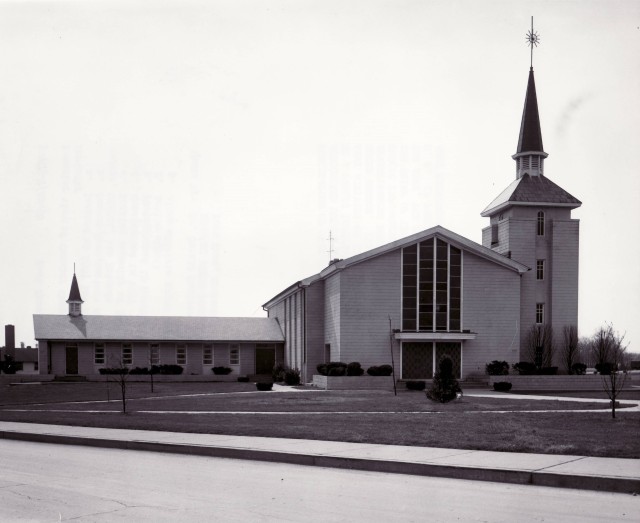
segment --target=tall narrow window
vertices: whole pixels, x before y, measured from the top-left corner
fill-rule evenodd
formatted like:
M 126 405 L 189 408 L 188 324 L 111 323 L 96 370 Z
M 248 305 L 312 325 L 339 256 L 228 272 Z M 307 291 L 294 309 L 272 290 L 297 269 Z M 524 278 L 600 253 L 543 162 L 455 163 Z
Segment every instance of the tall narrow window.
M 417 330 L 417 244 L 403 249 L 403 281 L 402 285 L 403 299 L 403 330 Z
M 185 365 L 187 362 L 187 355 L 186 346 L 184 345 L 177 345 L 176 348 L 176 364 L 181 365 Z
M 461 301 L 462 267 L 462 254 L 460 249 L 450 246 L 450 270 L 449 293 L 449 330 L 461 330 Z
M 539 211 L 537 214 L 537 235 L 540 236 L 544 236 L 545 234 L 545 215 L 543 211 Z
M 237 345 L 231 345 L 230 347 L 229 360 L 229 364 L 232 365 L 239 365 L 240 363 L 240 353 L 239 346 Z
M 536 306 L 536 324 L 543 324 L 544 322 L 544 303 L 537 303 Z
M 544 280 L 544 269 L 545 261 L 543 260 L 537 260 L 536 267 L 536 279 L 539 280 Z
M 448 244 L 439 238 L 436 242 L 436 287 L 435 306 L 436 330 L 447 330 L 448 327 L 447 323 L 448 287 Z
M 94 364 L 101 365 L 105 364 L 105 349 L 104 344 L 95 344 L 94 347 Z
M 433 324 L 433 303 L 434 281 L 434 240 L 430 239 L 421 243 L 420 244 L 419 285 L 419 330 L 423 330 L 432 331 L 434 327 Z
M 133 362 L 132 345 L 130 344 L 122 344 L 122 364 L 125 365 L 131 365 Z
M 212 365 L 213 363 L 213 349 L 212 345 L 204 345 L 203 348 L 203 365 Z

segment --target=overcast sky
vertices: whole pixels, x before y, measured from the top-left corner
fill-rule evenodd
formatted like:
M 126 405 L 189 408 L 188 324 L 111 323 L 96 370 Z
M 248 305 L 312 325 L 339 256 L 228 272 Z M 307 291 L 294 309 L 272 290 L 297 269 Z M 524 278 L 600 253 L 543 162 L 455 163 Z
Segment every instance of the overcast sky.
M 515 154 L 529 67 L 529 49 L 524 42 L 532 14 L 542 42 L 533 55 L 548 177 L 584 203 L 573 215 L 580 220 L 580 335 L 589 335 L 607 321 L 626 334 L 633 350 L 640 350 L 639 134 L 640 110 L 640 1 L 521 2 L 511 1 L 282 1 L 154 1 L 0 2 L 0 157 L 1 201 L 0 322 L 16 325 L 16 339 L 33 345 L 32 313 L 65 314 L 74 261 L 86 314 L 237 316 L 262 316 L 261 305 L 287 286 L 326 267 L 331 229 L 335 257 L 345 258 L 439 224 L 480 243 L 487 220 L 479 214 L 515 177 Z

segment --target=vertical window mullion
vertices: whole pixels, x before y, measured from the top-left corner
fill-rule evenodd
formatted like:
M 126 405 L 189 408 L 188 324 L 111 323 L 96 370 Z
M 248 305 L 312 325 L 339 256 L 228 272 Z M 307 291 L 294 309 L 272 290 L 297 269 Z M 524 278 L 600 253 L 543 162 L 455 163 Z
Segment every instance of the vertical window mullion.
M 419 331 L 420 329 L 420 314 L 419 316 L 420 308 L 420 257 L 421 247 L 419 242 L 416 249 L 416 313 L 415 317 L 416 325 L 416 330 Z
M 432 307 L 433 312 L 432 317 L 432 331 L 435 332 L 436 330 L 436 321 L 437 309 L 436 304 L 437 270 L 437 245 L 436 238 L 434 235 L 433 242 L 433 274 Z

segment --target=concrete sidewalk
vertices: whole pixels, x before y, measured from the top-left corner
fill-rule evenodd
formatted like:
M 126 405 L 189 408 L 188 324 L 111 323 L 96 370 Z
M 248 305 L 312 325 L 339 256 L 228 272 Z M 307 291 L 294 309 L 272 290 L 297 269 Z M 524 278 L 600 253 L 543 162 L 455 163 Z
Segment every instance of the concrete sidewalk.
M 174 453 L 288 463 L 293 464 L 475 480 L 629 493 L 640 493 L 640 460 L 630 459 L 481 451 L 292 439 L 183 433 L 67 426 L 24 423 L 0 422 L 0 438 L 16 440 Z

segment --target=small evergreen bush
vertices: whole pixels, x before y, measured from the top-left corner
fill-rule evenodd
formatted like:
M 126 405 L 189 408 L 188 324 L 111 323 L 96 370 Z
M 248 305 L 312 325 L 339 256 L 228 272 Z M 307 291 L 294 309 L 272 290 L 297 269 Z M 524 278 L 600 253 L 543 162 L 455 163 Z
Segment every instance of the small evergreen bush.
M 149 368 L 145 367 L 143 368 L 139 367 L 135 367 L 129 371 L 129 374 L 134 375 L 146 375 L 150 374 L 150 372 Z
M 406 384 L 406 388 L 409 390 L 414 390 L 421 391 L 425 390 L 427 384 L 423 381 L 407 381 Z
M 500 382 L 494 382 L 493 387 L 494 391 L 505 392 L 506 392 L 510 391 L 512 387 L 512 383 L 504 381 Z
M 572 374 L 579 375 L 585 375 L 586 373 L 587 365 L 583 363 L 575 363 L 571 366 L 571 370 Z
M 237 382 L 249 382 L 249 377 L 247 376 L 240 376 L 237 378 Z
M 342 376 L 346 375 L 347 371 L 347 364 L 340 362 L 329 362 L 320 364 L 316 367 L 319 373 L 324 376 Z
M 284 373 L 284 384 L 291 386 L 299 385 L 301 380 L 300 376 L 300 372 L 298 369 L 294 369 L 288 368 Z
M 509 364 L 505 361 L 494 360 L 486 365 L 485 369 L 487 374 L 491 376 L 508 375 L 509 373 Z
M 536 373 L 536 368 L 535 364 L 528 362 L 518 362 L 513 365 L 513 369 L 517 371 L 521 375 L 532 375 Z
M 361 364 L 358 362 L 350 362 L 347 366 L 346 372 L 348 377 L 349 376 L 360 376 L 364 374 L 364 369 L 362 369 Z
M 212 372 L 217 375 L 227 375 L 231 373 L 232 369 L 228 367 L 222 366 L 217 366 L 212 368 Z
M 556 375 L 558 371 L 558 367 L 544 367 L 540 369 L 539 374 L 544 375 Z
M 271 391 L 272 389 L 273 383 L 271 382 L 256 382 L 256 387 L 258 391 Z
M 439 370 L 434 377 L 432 387 L 426 393 L 427 397 L 433 401 L 443 403 L 458 399 L 458 394 L 462 395 L 462 390 L 458 382 L 453 375 L 453 363 L 450 358 L 444 358 L 439 365 Z
M 393 368 L 387 364 L 377 366 L 372 366 L 367 369 L 367 374 L 374 376 L 389 376 L 393 373 Z
M 100 368 L 99 370 L 99 374 L 104 375 L 114 375 L 129 374 L 129 369 L 125 367 L 116 367 L 114 368 Z
M 273 369 L 272 372 L 272 378 L 274 382 L 280 382 L 284 381 L 285 377 L 285 372 L 289 369 L 283 364 L 276 364 Z

